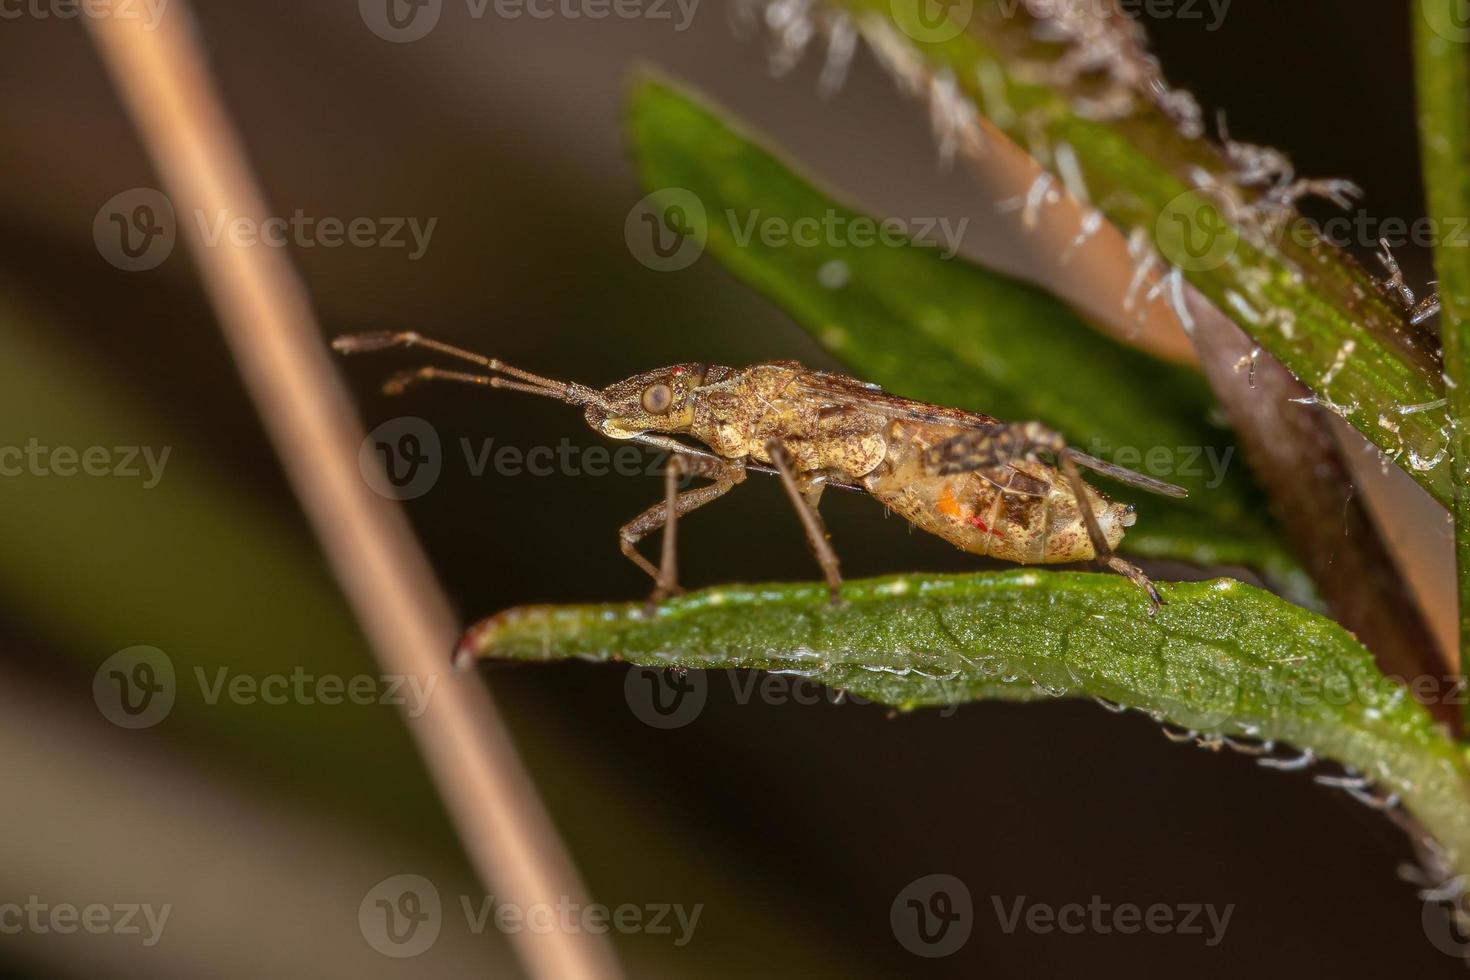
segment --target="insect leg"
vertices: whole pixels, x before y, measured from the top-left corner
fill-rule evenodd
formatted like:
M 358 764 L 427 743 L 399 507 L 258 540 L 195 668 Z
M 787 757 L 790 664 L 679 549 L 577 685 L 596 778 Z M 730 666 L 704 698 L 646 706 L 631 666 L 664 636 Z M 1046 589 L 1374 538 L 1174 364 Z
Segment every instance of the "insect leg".
M 676 555 L 676 523 L 678 518 L 719 498 L 745 479 L 744 469 L 740 465 L 678 454 L 671 456 L 667 467 L 664 500 L 652 506 L 621 527 L 618 539 L 622 553 L 655 580 L 654 600 L 678 593 Z M 636 546 L 642 539 L 660 528 L 664 530 L 661 566 L 656 566 L 640 553 Z M 677 492 L 677 481 L 683 475 L 693 475 L 715 480 L 710 485 L 681 492 Z
M 825 524 L 816 508 L 822 489 L 822 483 L 804 491 L 798 485 L 788 452 L 779 440 L 773 439 L 766 445 L 767 452 L 800 519 L 809 543 L 825 577 L 831 600 L 836 605 L 840 600 L 841 579 L 838 559 L 831 545 Z
M 1058 461 L 1063 474 L 1068 481 L 1078 502 L 1080 512 L 1099 563 L 1126 577 L 1147 594 L 1151 602 L 1150 614 L 1154 613 L 1163 603 L 1163 599 L 1144 572 L 1135 565 L 1116 555 L 1103 532 L 1089 503 L 1088 491 L 1070 451 L 1064 448 L 1058 455 Z

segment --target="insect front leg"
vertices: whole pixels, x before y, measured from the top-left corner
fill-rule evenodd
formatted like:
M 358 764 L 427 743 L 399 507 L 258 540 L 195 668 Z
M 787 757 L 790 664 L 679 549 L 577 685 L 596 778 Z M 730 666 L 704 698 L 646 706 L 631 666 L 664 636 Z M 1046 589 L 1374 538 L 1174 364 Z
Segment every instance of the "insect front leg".
M 814 554 L 824 574 L 832 604 L 840 602 L 841 579 L 838 559 L 832 547 L 824 522 L 817 509 L 824 485 L 822 481 L 809 481 L 804 485 L 798 482 L 789 453 L 779 440 L 773 439 L 767 443 L 766 450 L 797 513 Z
M 989 468 L 1034 457 L 1038 452 L 1050 452 L 1056 456 L 1059 468 L 1074 494 L 1082 520 L 1098 562 L 1109 569 L 1125 576 L 1149 596 L 1152 614 L 1164 601 L 1143 570 L 1114 553 L 1089 503 L 1091 496 L 1082 478 L 1072 451 L 1060 434 L 1036 422 L 1002 424 L 957 435 L 927 450 L 924 459 L 926 468 L 935 474 L 944 475 Z
M 678 518 L 721 497 L 746 477 L 744 467 L 739 464 L 676 453 L 670 457 L 665 470 L 665 500 L 652 506 L 621 527 L 619 537 L 621 552 L 655 580 L 655 588 L 650 599 L 656 601 L 678 593 L 676 531 Z M 635 547 L 642 539 L 662 527 L 663 531 L 661 562 L 657 567 L 645 558 Z M 686 475 L 708 478 L 715 481 L 710 485 L 680 492 L 677 487 L 679 479 Z

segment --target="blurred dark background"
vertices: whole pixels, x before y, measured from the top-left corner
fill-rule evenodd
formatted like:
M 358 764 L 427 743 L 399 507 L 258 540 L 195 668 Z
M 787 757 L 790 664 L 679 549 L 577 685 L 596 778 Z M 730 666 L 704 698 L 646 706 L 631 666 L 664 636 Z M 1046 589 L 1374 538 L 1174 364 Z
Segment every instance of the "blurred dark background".
M 357 904 L 376 881 L 406 871 L 433 878 L 443 895 L 481 895 L 392 708 L 205 704 L 192 671 L 375 673 L 371 657 L 338 596 L 245 395 L 184 248 L 148 272 L 119 271 L 93 245 L 93 218 L 116 193 L 159 184 L 79 22 L 27 14 L 0 22 L 0 330 L 0 443 L 172 446 L 162 482 L 21 477 L 0 480 L 0 610 L 3 772 L 0 901 L 172 902 L 173 914 L 157 947 L 87 935 L 0 935 L 0 962 L 20 976 L 517 975 L 504 937 L 470 934 L 452 914 L 435 949 L 412 961 L 380 957 L 357 930 Z M 1150 720 L 1085 704 L 997 705 L 896 717 L 874 706 L 743 703 L 721 674 L 692 724 L 658 731 L 631 710 L 621 667 L 570 666 L 486 674 L 592 893 L 599 902 L 704 904 L 689 944 L 650 934 L 616 938 L 632 975 L 1290 976 L 1456 976 L 1464 967 L 1427 941 L 1414 888 L 1395 875 L 1410 847 L 1385 819 L 1308 777 L 1169 743 Z M 761 44 L 734 39 L 718 0 L 703 0 L 685 32 L 672 20 L 473 18 L 455 1 L 424 40 L 392 45 L 368 30 L 355 3 L 195 2 L 204 42 L 272 207 L 283 215 L 437 218 L 424 256 L 370 246 L 292 250 L 328 333 L 409 326 L 542 372 L 598 385 L 661 364 L 697 359 L 734 364 L 785 357 L 830 364 L 801 330 L 706 259 L 680 273 L 653 272 L 629 254 L 622 225 L 640 190 L 619 136 L 620 99 L 631 70 L 647 62 L 704 90 L 845 196 L 878 213 L 973 215 L 967 252 L 1022 274 L 1045 275 L 968 176 L 940 171 L 924 119 L 862 51 L 838 97 L 816 97 L 816 59 L 774 81 Z M 443 476 L 407 509 L 465 623 L 514 603 L 640 598 L 649 584 L 616 550 L 616 528 L 662 492 L 658 478 L 472 475 L 459 441 L 521 447 L 596 442 L 572 409 L 514 395 L 444 387 L 386 400 L 376 385 L 402 358 L 344 363 L 368 428 L 403 414 L 430 421 L 444 445 Z M 1368 212 L 1411 220 L 1421 214 L 1405 2 L 1234 0 L 1217 32 L 1204 19 L 1147 22 L 1170 79 L 1229 114 L 1232 136 L 1286 148 L 1304 175 L 1350 177 L 1365 187 Z M 774 482 L 756 480 L 684 525 L 682 571 L 688 584 L 814 576 L 800 533 Z M 1226 936 L 1005 933 L 994 908 L 1027 902 L 1234 905 Z M 825 510 L 848 575 L 972 568 L 974 563 L 857 497 L 831 494 Z M 111 726 L 93 704 L 92 674 L 110 654 L 138 643 L 165 649 L 181 676 L 180 702 L 164 723 L 136 733 Z M 974 931 L 960 952 L 934 961 L 911 955 L 889 927 L 890 904 L 911 881 L 938 872 L 963 879 L 974 901 Z M 1400 251 L 1411 282 L 1431 279 L 1426 253 Z

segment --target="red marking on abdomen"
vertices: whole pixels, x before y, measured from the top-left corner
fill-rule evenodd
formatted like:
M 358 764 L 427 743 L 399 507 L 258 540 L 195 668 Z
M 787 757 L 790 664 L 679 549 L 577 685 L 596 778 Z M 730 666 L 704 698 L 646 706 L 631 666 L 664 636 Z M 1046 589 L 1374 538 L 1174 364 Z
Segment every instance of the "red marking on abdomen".
M 996 536 L 1001 536 L 999 532 L 990 527 L 977 515 L 972 515 L 966 518 L 967 522 L 984 532 Z

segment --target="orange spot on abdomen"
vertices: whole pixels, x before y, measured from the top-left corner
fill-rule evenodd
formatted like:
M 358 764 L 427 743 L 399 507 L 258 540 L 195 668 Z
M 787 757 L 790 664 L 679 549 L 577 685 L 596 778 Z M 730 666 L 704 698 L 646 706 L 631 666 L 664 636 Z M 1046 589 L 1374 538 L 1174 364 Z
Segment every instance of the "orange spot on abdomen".
M 942 489 L 936 505 L 939 512 L 944 515 L 956 519 L 963 519 L 963 514 L 961 509 L 954 497 L 952 488 L 947 482 Z
M 967 514 L 956 500 L 951 486 L 947 483 L 943 488 L 936 503 L 936 509 L 943 515 L 952 519 L 970 524 L 985 533 L 999 536 L 998 532 L 994 530 L 977 514 Z

